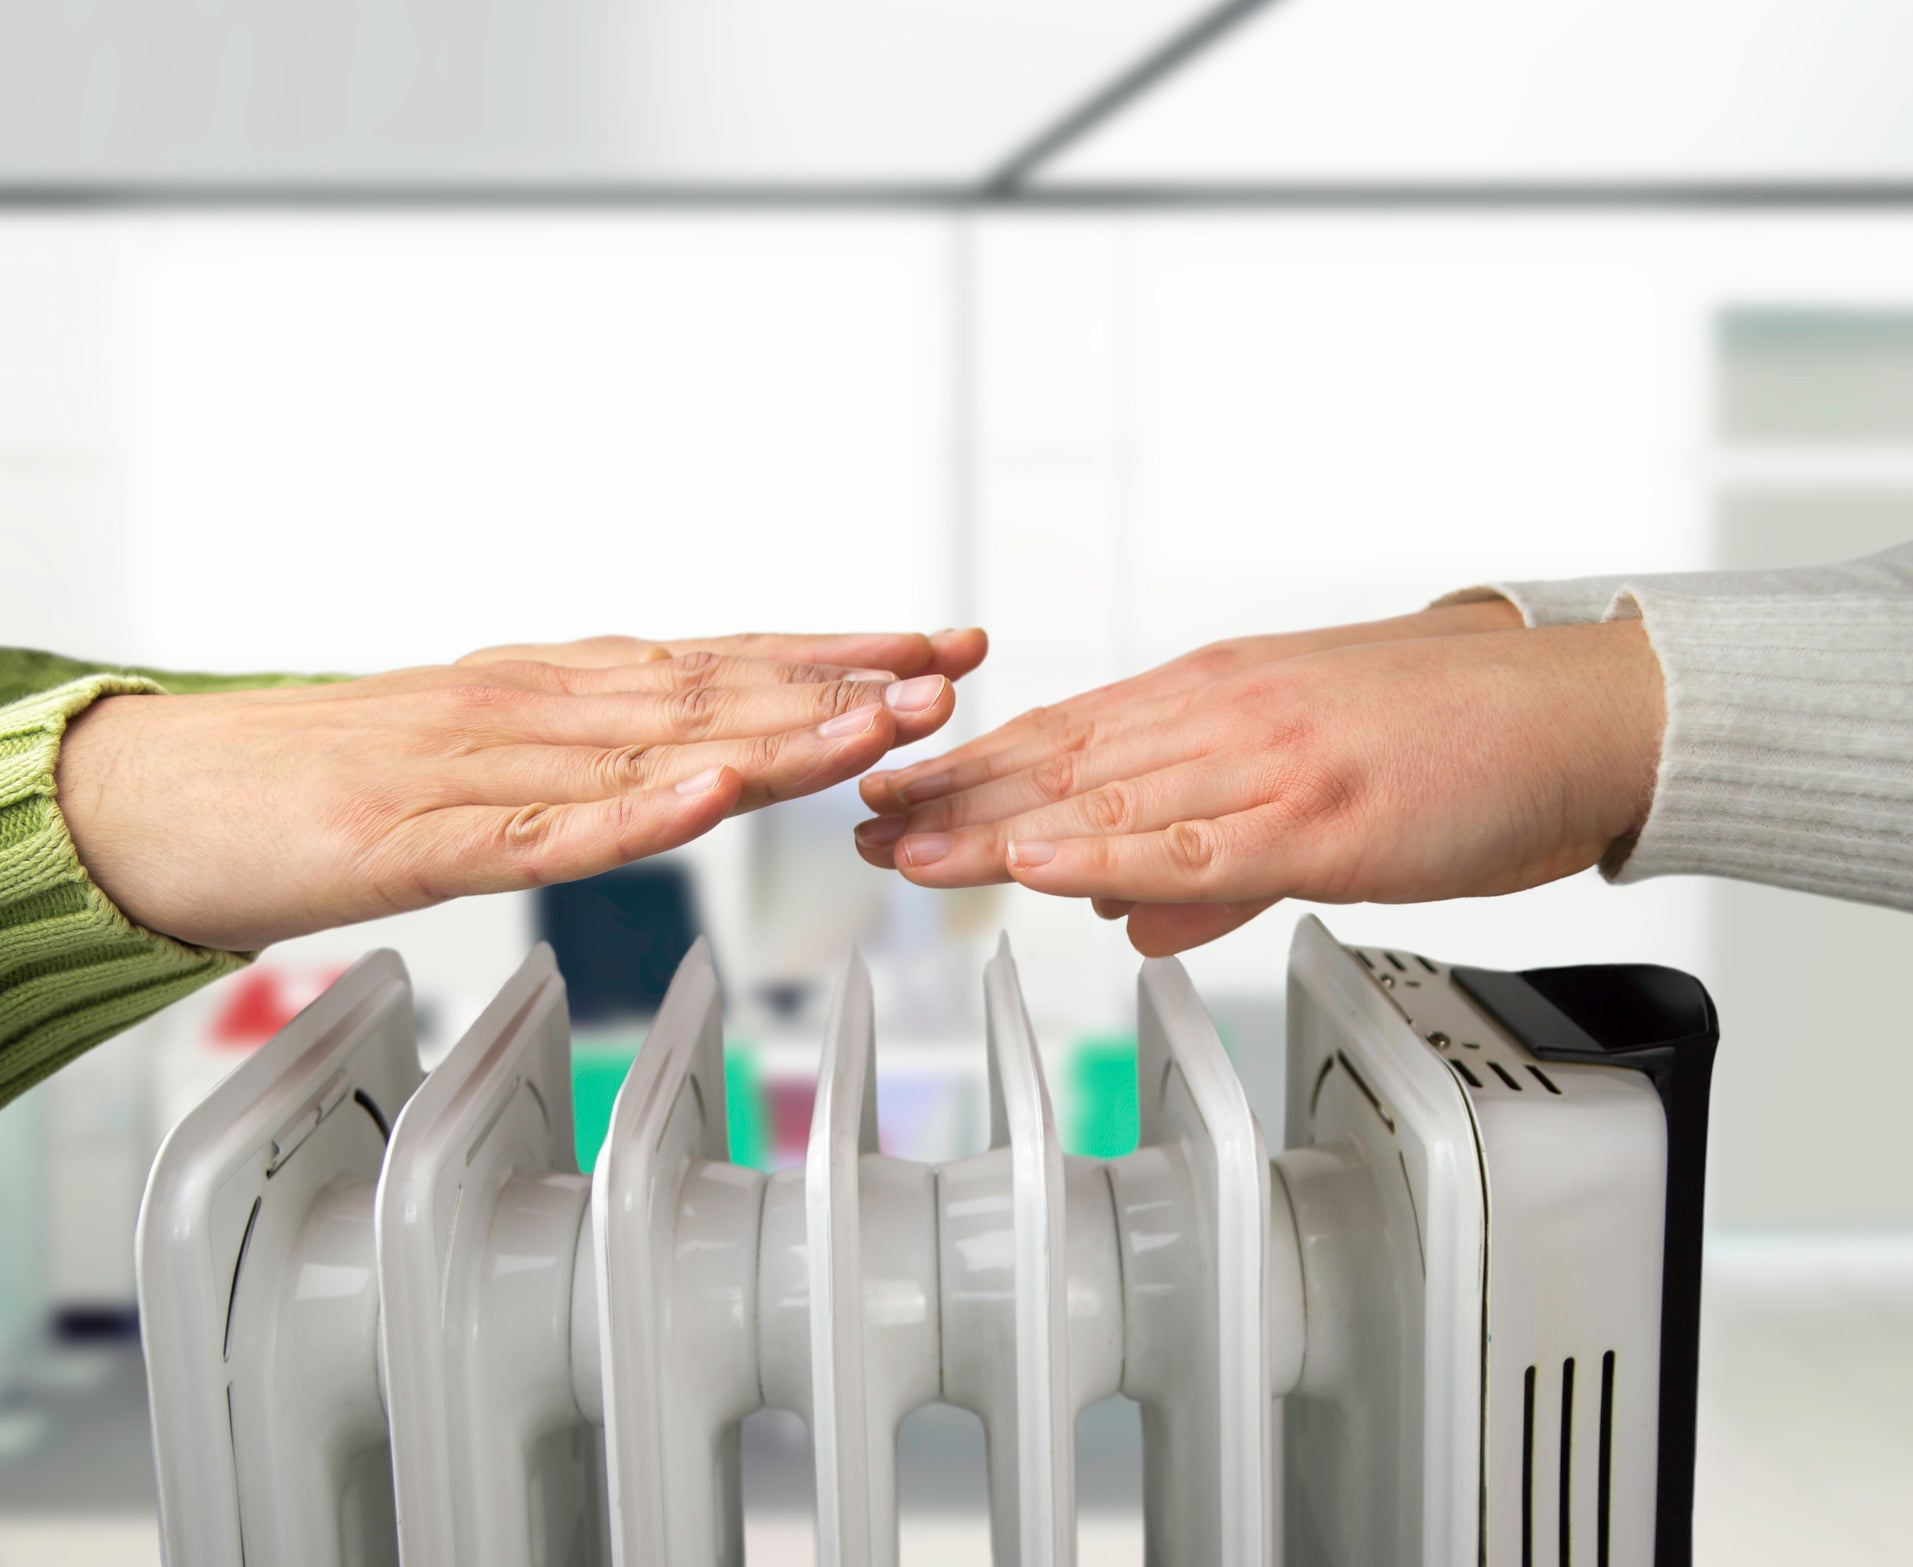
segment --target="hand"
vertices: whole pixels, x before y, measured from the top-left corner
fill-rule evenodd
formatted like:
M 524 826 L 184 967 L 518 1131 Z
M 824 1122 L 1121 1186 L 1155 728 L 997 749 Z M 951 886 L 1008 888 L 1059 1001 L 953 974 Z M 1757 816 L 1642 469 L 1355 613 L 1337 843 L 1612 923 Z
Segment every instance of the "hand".
M 1029 724 L 1020 740 L 959 768 L 931 762 L 902 776 L 915 804 L 858 830 L 864 855 L 924 885 L 946 887 L 1012 879 L 1041 892 L 1098 899 L 1105 915 L 1128 915 L 1130 940 L 1147 955 L 1178 951 L 1229 931 L 1284 896 L 1327 902 L 1398 902 L 1513 892 L 1593 865 L 1613 842 L 1637 832 L 1650 804 L 1665 712 L 1658 664 L 1637 621 L 1597 625 L 1362 643 L 1248 667 L 1140 700 L 1100 703 L 1075 724 Z M 949 784 L 925 798 L 923 778 L 941 773 Z
M 450 899 L 583 877 L 688 842 L 731 813 L 826 787 L 860 773 L 892 746 L 936 731 L 954 710 L 952 680 L 983 658 L 981 632 L 925 637 L 756 638 L 661 644 L 612 637 L 559 646 L 492 649 L 455 664 L 295 688 L 101 699 L 75 718 L 61 744 L 56 794 L 80 857 L 96 884 L 131 920 L 191 944 L 238 949 Z
M 1216 642 L 1134 677 L 1084 693 L 1055 706 L 1036 709 L 940 757 L 895 772 L 870 772 L 859 785 L 865 802 L 876 812 L 901 812 L 913 804 L 966 790 L 1042 759 L 1059 747 L 1065 749 L 1077 729 L 1104 714 L 1200 687 L 1220 677 L 1315 652 L 1364 643 L 1521 628 L 1521 613 L 1505 599 L 1496 599 L 1432 608 L 1383 620 Z

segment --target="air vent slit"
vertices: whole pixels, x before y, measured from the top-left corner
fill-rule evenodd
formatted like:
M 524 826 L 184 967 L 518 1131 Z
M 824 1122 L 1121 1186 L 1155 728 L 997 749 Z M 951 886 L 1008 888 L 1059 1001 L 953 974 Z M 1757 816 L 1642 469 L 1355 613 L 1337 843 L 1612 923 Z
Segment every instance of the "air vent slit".
M 1572 1428 L 1575 1361 L 1570 1357 L 1563 1362 L 1562 1374 L 1561 1425 L 1559 1460 L 1559 1567 L 1571 1567 L 1571 1536 Z
M 222 1351 L 222 1360 L 230 1360 L 237 1291 L 241 1273 L 262 1207 L 263 1198 L 255 1196 L 235 1259 L 230 1286 Z
M 1406 967 L 1397 955 L 1390 951 L 1385 951 L 1384 955 L 1397 972 L 1407 972 Z
M 1610 1542 L 1610 1512 L 1613 1402 L 1616 1356 L 1612 1349 L 1603 1356 L 1598 1436 L 1597 1549 L 1597 1567 L 1608 1567 Z
M 1465 1062 L 1458 1060 L 1451 1060 L 1451 1064 L 1459 1075 L 1472 1087 L 1479 1089 L 1483 1086 L 1480 1080 L 1468 1066 Z
M 363 1088 L 354 1092 L 354 1100 L 373 1121 L 385 1142 L 389 1143 L 391 1134 L 390 1122 L 374 1099 Z
M 1392 1114 L 1344 1052 L 1338 1051 L 1335 1058 L 1390 1132 L 1394 1132 L 1395 1126 Z
M 1423 969 L 1431 975 L 1439 973 L 1439 969 L 1423 956 L 1415 954 L 1416 961 L 1420 964 Z
M 1551 1078 L 1536 1065 L 1529 1064 L 1526 1070 L 1551 1094 L 1560 1095 L 1561 1091 Z
M 1490 1069 L 1510 1090 L 1517 1092 L 1522 1091 L 1522 1084 L 1515 1078 L 1497 1061 L 1490 1061 L 1486 1062 Z
M 1521 1561 L 1522 1567 L 1533 1567 L 1533 1463 L 1536 1368 L 1531 1365 L 1525 1371 L 1524 1387 L 1521 1477 Z
M 1316 1078 L 1310 1099 L 1309 1112 L 1311 1119 L 1314 1117 L 1324 1084 L 1335 1065 L 1335 1059 L 1332 1055 L 1324 1060 Z

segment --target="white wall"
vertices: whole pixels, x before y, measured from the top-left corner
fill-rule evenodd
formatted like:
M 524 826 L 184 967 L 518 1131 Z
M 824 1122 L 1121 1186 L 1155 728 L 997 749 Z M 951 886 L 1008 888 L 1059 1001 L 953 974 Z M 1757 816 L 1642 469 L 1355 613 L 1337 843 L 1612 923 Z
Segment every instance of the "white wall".
M 1722 302 L 1834 299 L 1909 302 L 1913 224 L 1889 218 L 1232 216 L 1208 218 L 716 218 L 593 216 L 7 218 L 0 231 L 0 531 L 13 593 L 3 640 L 186 666 L 366 669 L 442 657 L 500 637 L 983 620 L 997 640 L 994 660 L 963 692 L 967 730 L 1223 634 L 1394 611 L 1484 577 L 1692 567 L 1715 557 L 1710 320 Z M 1715 981 L 1726 1018 L 1712 1196 L 1723 1223 L 1823 1227 L 1913 1224 L 1913 1188 L 1881 1164 L 1913 1067 L 1892 1045 L 1895 1020 L 1861 988 L 1723 956 L 1722 923 L 1812 904 L 1689 881 L 1614 890 L 1589 876 L 1501 901 L 1327 912 L 1338 932 L 1492 964 L 1653 957 Z M 1009 894 L 973 901 L 960 925 L 1012 928 L 1041 1028 L 1053 1039 L 1121 1020 L 1133 959 L 1119 934 L 1074 906 Z M 290 955 L 329 959 L 390 939 L 445 990 L 482 993 L 517 958 L 526 935 L 519 905 L 495 899 L 315 939 Z M 1279 910 L 1190 959 L 1200 984 L 1217 996 L 1274 985 L 1296 910 Z M 1868 1096 L 1796 1084 L 1795 1042 L 1773 1027 L 1812 983 Z M 739 951 L 746 833 L 732 825 L 693 851 L 714 890 L 720 945 Z

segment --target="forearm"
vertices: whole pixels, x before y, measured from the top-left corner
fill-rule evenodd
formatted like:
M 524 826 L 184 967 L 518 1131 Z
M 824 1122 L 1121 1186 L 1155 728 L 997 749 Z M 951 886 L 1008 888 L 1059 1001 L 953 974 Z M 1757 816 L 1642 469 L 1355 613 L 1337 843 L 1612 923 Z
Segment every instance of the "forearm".
M 0 707 L 0 1104 L 4 1104 L 81 1052 L 247 961 L 243 955 L 191 947 L 135 925 L 95 886 L 78 857 L 55 795 L 59 746 L 69 719 L 99 697 L 159 689 L 138 676 L 84 675 Z
M 1661 874 L 1706 873 L 1913 909 L 1913 544 L 1854 561 L 1779 570 L 1603 577 L 1555 583 L 1508 582 L 1453 595 L 1442 604 L 1455 607 L 1501 596 L 1535 626 L 1639 617 L 1661 667 L 1666 693 L 1666 725 L 1650 813 L 1638 836 L 1617 844 L 1601 864 L 1609 878 L 1629 882 Z

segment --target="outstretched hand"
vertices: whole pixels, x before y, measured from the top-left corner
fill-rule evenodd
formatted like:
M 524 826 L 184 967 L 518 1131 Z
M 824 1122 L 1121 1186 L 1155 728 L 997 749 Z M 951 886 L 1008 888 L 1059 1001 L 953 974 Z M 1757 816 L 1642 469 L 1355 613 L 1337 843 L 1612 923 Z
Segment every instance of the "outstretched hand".
M 1584 869 L 1640 826 L 1651 800 L 1664 713 L 1659 668 L 1638 621 L 1602 625 L 1373 639 L 1350 627 L 1326 648 L 1270 657 L 1267 645 L 1222 644 L 1142 677 L 1030 715 L 945 757 L 864 781 L 865 800 L 881 813 L 858 829 L 859 851 L 924 886 L 955 887 L 1013 879 L 1039 892 L 1094 899 L 1104 917 L 1127 917 L 1131 941 L 1146 954 L 1175 952 L 1226 933 L 1285 896 L 1325 902 L 1413 901 L 1514 891 Z
M 100 699 L 70 723 L 58 759 L 57 798 L 87 873 L 130 919 L 188 943 L 235 950 L 456 898 L 584 877 L 689 841 L 732 813 L 823 788 L 861 773 L 893 746 L 935 732 L 954 711 L 953 680 L 978 665 L 987 647 L 981 631 L 937 635 L 767 636 L 664 643 L 617 637 L 489 649 L 453 664 L 295 688 Z

